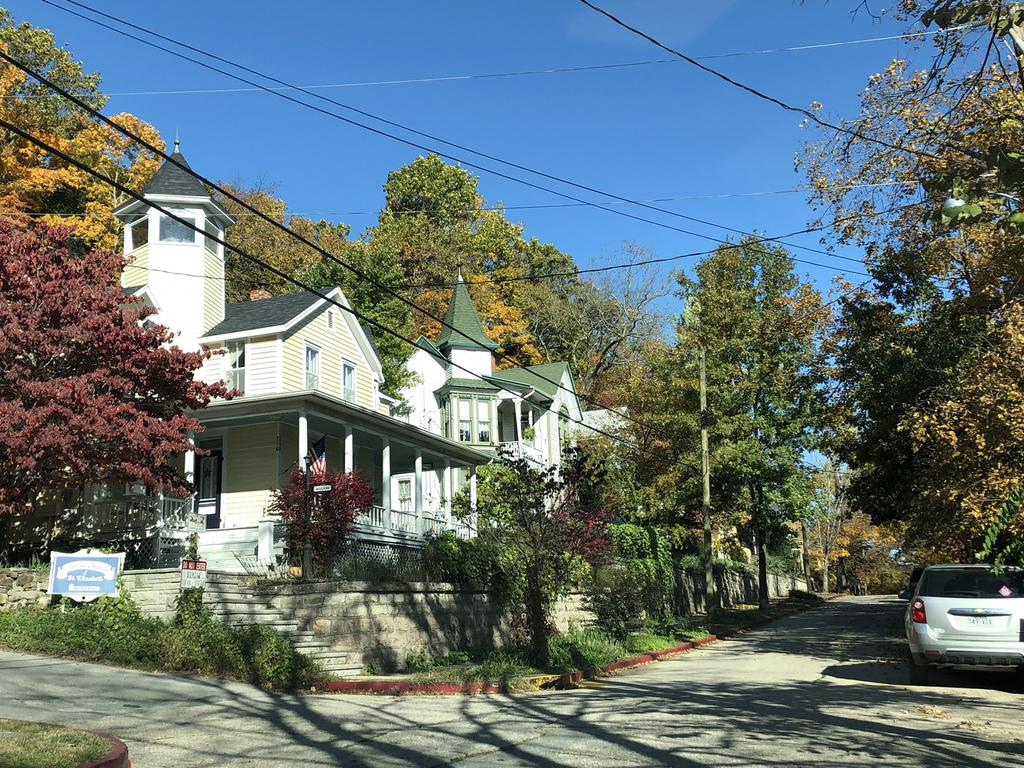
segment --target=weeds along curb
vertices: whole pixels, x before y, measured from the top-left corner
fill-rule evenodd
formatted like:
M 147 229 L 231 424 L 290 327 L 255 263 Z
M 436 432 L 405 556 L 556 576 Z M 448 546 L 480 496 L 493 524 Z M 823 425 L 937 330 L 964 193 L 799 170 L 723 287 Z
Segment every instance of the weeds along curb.
M 614 662 L 599 670 L 581 671 L 559 675 L 532 676 L 524 679 L 534 683 L 533 690 L 544 688 L 573 688 L 585 680 L 646 665 L 668 657 L 680 655 L 785 617 L 804 612 L 818 604 L 809 604 L 795 609 L 691 642 L 686 642 L 668 649 Z M 331 693 L 394 695 L 461 695 L 510 693 L 507 686 L 482 682 L 466 683 L 446 682 L 420 683 L 407 680 L 344 680 L 328 682 L 319 689 Z M 834 594 L 825 600 L 838 599 L 842 594 Z
M 111 747 L 110 751 L 103 757 L 81 764 L 74 768 L 131 768 L 131 763 L 128 756 L 128 748 L 122 741 L 114 737 L 104 734 L 90 732 L 92 734 L 109 742 Z

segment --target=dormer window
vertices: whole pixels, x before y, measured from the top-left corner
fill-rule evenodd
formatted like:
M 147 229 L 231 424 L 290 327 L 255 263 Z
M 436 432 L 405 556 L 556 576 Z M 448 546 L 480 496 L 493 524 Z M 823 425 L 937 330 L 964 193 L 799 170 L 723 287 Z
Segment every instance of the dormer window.
M 184 223 L 162 214 L 159 221 L 159 240 L 163 243 L 183 243 L 194 244 L 196 240 L 196 232 Z M 194 226 L 196 225 L 196 217 L 176 212 L 177 217 Z
M 237 390 L 244 395 L 245 388 L 245 341 L 239 341 L 237 342 L 230 342 L 226 345 L 227 359 L 227 383 L 229 388 Z

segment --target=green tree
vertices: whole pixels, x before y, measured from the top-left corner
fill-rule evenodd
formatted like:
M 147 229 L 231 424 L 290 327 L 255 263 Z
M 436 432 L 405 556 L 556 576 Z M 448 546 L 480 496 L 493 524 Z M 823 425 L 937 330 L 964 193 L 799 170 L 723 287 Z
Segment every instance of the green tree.
M 767 557 L 769 549 L 786 541 L 790 530 L 786 524 L 804 514 L 810 501 L 809 482 L 803 466 L 804 453 L 815 447 L 819 419 L 820 343 L 827 315 L 817 290 L 797 278 L 791 259 L 783 249 L 748 239 L 735 248 L 721 248 L 698 266 L 696 280 L 680 277 L 680 295 L 688 310 L 680 326 L 677 348 L 689 352 L 700 347 L 706 351 L 712 454 L 713 504 L 722 512 L 728 512 L 752 540 L 757 551 L 761 606 L 768 606 Z M 687 354 L 678 358 L 692 383 L 693 355 Z

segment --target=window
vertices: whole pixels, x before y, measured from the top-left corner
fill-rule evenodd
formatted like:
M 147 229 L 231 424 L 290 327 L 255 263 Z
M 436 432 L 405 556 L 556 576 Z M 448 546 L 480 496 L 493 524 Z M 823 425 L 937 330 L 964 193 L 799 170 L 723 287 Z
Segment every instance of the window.
M 1006 568 L 1001 575 L 995 575 L 989 567 L 963 567 L 931 569 L 925 571 L 918 594 L 924 597 L 960 597 L 990 599 L 1011 598 L 1020 598 L 1024 593 L 1024 571 L 1014 568 Z
M 159 241 L 167 243 L 195 243 L 196 235 L 194 230 L 182 223 L 165 215 L 161 215 L 159 225 Z M 176 212 L 176 216 L 195 226 L 196 222 L 195 217 Z
M 307 345 L 305 353 L 305 378 L 307 390 L 315 390 L 319 388 L 319 350 L 314 347 Z
M 244 394 L 245 388 L 245 341 L 228 342 L 226 346 L 227 358 L 227 383 L 230 389 L 235 389 Z
M 198 488 L 200 501 L 211 501 L 216 499 L 218 480 L 217 476 L 219 465 L 219 455 L 213 454 L 201 458 Z
M 413 507 L 412 500 L 412 482 L 408 479 L 402 479 L 398 481 L 398 497 L 400 510 L 405 511 L 411 511 Z
M 223 240 L 222 232 L 217 227 L 208 217 L 205 224 L 205 247 L 213 253 L 217 254 L 220 243 L 216 239 Z
M 460 442 L 472 442 L 473 426 L 472 409 L 473 401 L 467 398 L 458 398 L 458 433 Z
M 133 250 L 142 247 L 148 243 L 149 227 L 148 217 L 144 217 L 130 226 L 131 249 Z
M 522 438 L 524 442 L 532 442 L 527 436 L 531 433 L 532 427 L 530 421 L 530 410 L 528 406 L 521 412 L 521 423 L 520 425 Z
M 451 438 L 451 420 L 450 401 L 446 400 L 441 403 L 441 411 L 442 433 L 445 438 Z
M 356 368 L 354 364 L 346 362 L 342 362 L 342 393 L 343 399 L 349 402 L 355 402 L 356 398 Z
M 476 404 L 477 406 L 477 442 L 487 444 L 491 444 L 491 403 L 489 399 L 479 399 Z

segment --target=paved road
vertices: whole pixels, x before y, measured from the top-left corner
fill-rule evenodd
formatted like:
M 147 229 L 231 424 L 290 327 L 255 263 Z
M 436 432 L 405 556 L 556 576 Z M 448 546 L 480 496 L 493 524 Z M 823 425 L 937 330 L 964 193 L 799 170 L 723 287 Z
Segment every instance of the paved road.
M 269 766 L 568 766 L 923 766 L 1013 766 L 1024 756 L 1024 736 L 1020 715 L 1024 697 L 1005 676 L 947 674 L 932 688 L 909 688 L 899 638 L 902 604 L 892 599 L 851 597 L 682 657 L 627 673 L 587 690 L 506 697 L 275 696 L 247 686 L 127 671 L 0 652 L 0 716 L 55 722 L 113 732 L 127 741 L 137 768 Z

